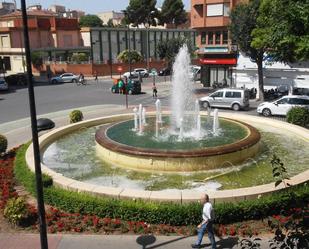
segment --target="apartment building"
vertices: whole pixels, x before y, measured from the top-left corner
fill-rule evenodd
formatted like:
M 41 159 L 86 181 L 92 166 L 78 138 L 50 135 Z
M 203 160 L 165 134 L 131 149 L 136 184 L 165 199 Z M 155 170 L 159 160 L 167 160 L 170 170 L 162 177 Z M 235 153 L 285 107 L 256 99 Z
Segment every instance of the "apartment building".
M 50 61 L 57 56 L 56 52 L 61 50 L 64 53 L 71 50 L 75 50 L 83 46 L 77 19 L 71 18 L 59 18 L 55 12 L 38 9 L 32 9 L 27 11 L 28 19 L 30 46 L 32 51 L 40 51 L 44 57 L 48 57 Z M 20 72 L 24 72 L 24 52 L 22 16 L 21 11 L 17 11 L 0 17 L 0 56 L 2 59 L 4 65 L 0 65 L 8 74 Z
M 247 0 L 191 0 L 191 27 L 197 31 L 197 38 L 196 43 L 199 48 L 199 52 L 200 62 L 202 66 L 201 73 L 201 82 L 208 87 L 217 82 L 225 82 L 232 86 L 245 86 L 249 88 L 253 87 L 258 88 L 258 83 L 257 66 L 247 57 L 243 54 L 239 52 L 237 46 L 231 43 L 228 27 L 230 20 L 229 15 L 231 10 L 238 4 Z M 309 62 L 302 62 L 291 64 L 284 64 L 271 61 L 270 57 L 263 63 L 264 77 L 264 82 L 265 88 L 273 88 L 282 85 L 304 88 L 309 88 Z

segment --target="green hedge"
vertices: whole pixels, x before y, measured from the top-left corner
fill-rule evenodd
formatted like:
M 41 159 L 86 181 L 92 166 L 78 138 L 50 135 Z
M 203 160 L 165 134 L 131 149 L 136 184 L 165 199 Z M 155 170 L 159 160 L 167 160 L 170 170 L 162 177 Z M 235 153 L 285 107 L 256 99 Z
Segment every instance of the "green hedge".
M 287 116 L 287 121 L 290 123 L 304 127 L 308 127 L 309 129 L 309 111 L 307 108 L 303 107 L 294 107 L 288 111 Z
M 186 225 L 199 223 L 201 218 L 201 206 L 197 203 L 183 204 L 150 202 L 130 200 L 123 200 L 108 198 L 95 197 L 88 194 L 77 193 L 58 188 L 54 186 L 50 186 L 44 189 L 44 194 L 45 202 L 64 211 L 76 213 L 89 214 L 94 214 L 102 217 L 119 218 L 125 220 L 143 221 L 154 224 Z M 215 205 L 216 222 L 221 223 L 227 223 L 236 222 L 249 219 L 260 219 L 274 214 L 278 214 L 282 209 L 288 209 L 294 207 L 301 207 L 309 203 L 309 186 L 305 184 L 302 186 L 295 187 L 254 200 L 250 200 L 237 203 L 221 203 Z M 15 169 L 15 176 L 26 188 L 30 192 L 35 194 L 34 175 L 27 167 L 25 159 L 25 153 L 28 145 L 24 145 L 17 153 Z M 47 181 L 50 178 L 46 177 Z

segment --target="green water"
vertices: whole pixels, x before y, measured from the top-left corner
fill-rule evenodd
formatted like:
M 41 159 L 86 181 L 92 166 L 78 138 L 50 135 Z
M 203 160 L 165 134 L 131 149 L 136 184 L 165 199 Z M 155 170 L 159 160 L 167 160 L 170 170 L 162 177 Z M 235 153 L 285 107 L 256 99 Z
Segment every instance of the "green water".
M 49 167 L 65 176 L 81 181 L 105 186 L 122 187 L 150 190 L 175 189 L 199 189 L 203 190 L 211 188 L 227 189 L 252 186 L 273 182 L 270 162 L 273 154 L 277 154 L 285 164 L 289 177 L 309 169 L 309 153 L 308 144 L 291 136 L 283 135 L 261 131 L 262 152 L 255 158 L 241 165 L 229 168 L 221 171 L 211 172 L 205 172 L 185 173 L 179 168 L 179 173 L 167 174 L 162 174 L 155 172 L 138 172 L 108 165 L 103 162 L 96 156 L 94 135 L 98 127 L 83 129 L 76 133 L 65 136 L 49 146 L 43 156 L 43 162 Z M 225 174 L 206 181 L 202 181 L 206 178 L 222 174 Z
M 134 121 L 132 120 L 119 123 L 107 129 L 107 136 L 111 139 L 119 143 L 134 147 L 153 149 L 187 150 L 198 149 L 204 147 L 214 147 L 233 143 L 247 137 L 247 130 L 242 126 L 236 123 L 220 119 L 220 127 L 218 135 L 215 135 L 211 132 L 212 128 L 212 122 L 210 122 L 206 119 L 202 119 L 201 126 L 205 128 L 201 133 L 204 136 L 198 140 L 194 139 L 196 130 L 195 129 L 185 132 L 184 138 L 180 141 L 178 134 L 172 134 L 169 130 L 170 123 L 168 117 L 163 117 L 163 127 L 159 137 L 155 139 L 155 118 L 147 118 L 148 125 L 146 126 L 142 135 L 137 135 L 135 131 L 133 131 L 134 125 Z

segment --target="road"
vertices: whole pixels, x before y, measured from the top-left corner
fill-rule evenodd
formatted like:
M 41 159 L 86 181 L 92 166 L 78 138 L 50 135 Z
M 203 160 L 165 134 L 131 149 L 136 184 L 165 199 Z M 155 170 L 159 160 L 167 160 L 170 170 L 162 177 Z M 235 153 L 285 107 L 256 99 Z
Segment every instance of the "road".
M 81 85 L 79 86 L 73 83 L 50 85 L 46 83 L 42 83 L 35 86 L 35 95 L 37 111 L 38 115 L 76 108 L 80 108 L 88 106 L 109 104 L 110 105 L 114 105 L 125 106 L 125 95 L 112 94 L 110 90 L 112 83 L 112 79 L 100 79 L 98 83 L 92 80 L 88 80 L 86 85 Z M 28 92 L 27 88 L 20 88 L 7 92 L 0 92 L 0 124 L 17 120 L 29 117 L 29 111 Z M 128 96 L 128 102 L 130 106 L 137 105 L 141 103 L 145 106 L 149 106 L 154 107 L 155 99 L 152 98 L 152 78 L 147 78 L 142 84 L 142 94 Z M 162 77 L 157 77 L 156 82 L 158 92 L 158 96 L 161 101 L 163 106 L 168 106 L 171 84 Z M 207 94 L 207 90 L 200 85 L 201 84 L 194 84 L 196 95 L 200 96 Z M 254 113 L 253 109 L 251 112 Z

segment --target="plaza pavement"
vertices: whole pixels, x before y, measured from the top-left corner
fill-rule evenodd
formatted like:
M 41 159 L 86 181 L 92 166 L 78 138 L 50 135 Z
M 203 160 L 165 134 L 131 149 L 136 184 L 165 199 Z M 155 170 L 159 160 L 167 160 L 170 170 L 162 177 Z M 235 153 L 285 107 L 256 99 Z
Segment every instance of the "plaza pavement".
M 191 248 L 191 244 L 195 242 L 196 237 L 163 236 L 143 235 L 81 235 L 59 234 L 50 234 L 48 237 L 49 249 L 125 249 L 137 249 L 141 248 L 146 249 L 153 249 L 157 248 L 161 249 L 186 249 Z M 24 233 L 8 234 L 2 233 L 0 236 L 0 249 L 40 249 L 40 239 L 38 234 L 22 234 Z M 230 249 L 228 248 L 238 249 L 242 248 L 238 244 L 239 237 L 226 237 L 221 239 L 217 238 L 217 248 L 224 249 Z M 268 241 L 270 239 L 266 237 L 262 237 L 260 249 L 269 249 Z M 206 234 L 201 248 L 210 248 L 210 245 Z

